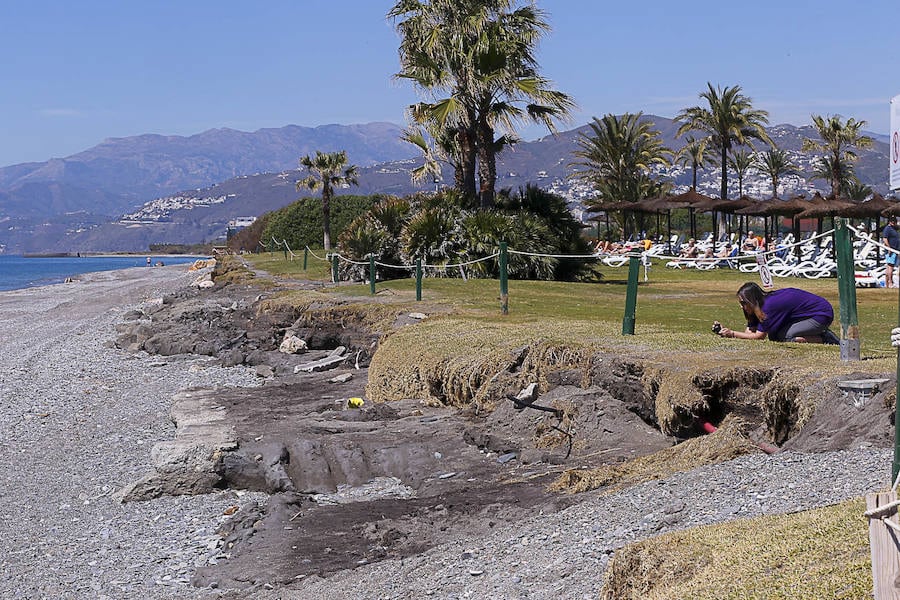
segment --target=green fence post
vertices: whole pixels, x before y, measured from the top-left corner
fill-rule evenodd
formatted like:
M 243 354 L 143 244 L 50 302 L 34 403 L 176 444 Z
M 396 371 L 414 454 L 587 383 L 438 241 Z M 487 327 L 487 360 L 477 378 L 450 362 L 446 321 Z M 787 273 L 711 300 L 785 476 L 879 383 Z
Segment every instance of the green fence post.
M 369 265 L 370 287 L 370 294 L 373 295 L 375 294 L 375 286 L 376 288 L 375 279 L 376 275 L 375 264 L 375 258 L 374 254 L 370 253 L 369 258 Z
M 331 255 L 332 261 L 332 275 L 333 283 L 339 283 L 338 255 L 336 253 Z
M 283 251 L 285 261 L 286 259 L 287 261 L 288 255 L 287 247 L 285 247 Z
M 421 302 L 422 296 L 422 259 L 417 257 L 416 264 L 416 269 L 415 273 L 416 281 L 416 300 Z
M 303 270 L 305 271 L 307 270 L 308 254 L 308 247 L 304 247 L 304 253 Z
M 635 331 L 637 294 L 638 288 L 638 280 L 640 261 L 638 255 L 631 255 L 629 262 L 629 271 L 625 307 L 622 330 L 622 335 L 634 335 Z
M 837 265 L 841 328 L 840 355 L 842 361 L 860 360 L 860 348 L 855 279 L 855 272 L 853 251 L 848 228 L 848 222 L 846 218 L 835 218 L 834 245 L 837 257 Z
M 508 315 L 508 265 L 507 242 L 500 242 L 500 254 L 499 259 L 500 275 L 500 293 L 501 311 L 503 315 Z

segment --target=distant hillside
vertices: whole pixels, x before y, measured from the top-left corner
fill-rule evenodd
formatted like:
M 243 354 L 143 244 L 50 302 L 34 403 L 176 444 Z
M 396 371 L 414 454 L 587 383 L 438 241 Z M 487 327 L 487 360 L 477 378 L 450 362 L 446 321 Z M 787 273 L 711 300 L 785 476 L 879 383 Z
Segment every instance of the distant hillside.
M 0 177 L 15 178 L 21 187 L 36 186 L 28 193 L 41 208 L 16 219 L 5 216 L 4 203 L 9 201 L 0 184 L 0 245 L 6 245 L 6 252 L 117 250 L 144 251 L 150 243 L 193 243 L 224 236 L 229 221 L 239 216 L 257 216 L 285 205 L 301 197 L 294 184 L 303 174 L 295 169 L 298 155 L 313 152 L 317 147 L 291 152 L 284 146 L 283 166 L 233 178 L 223 177 L 220 184 L 181 187 L 177 193 L 158 194 L 154 199 L 120 210 L 114 219 L 100 218 L 90 210 L 71 211 L 66 200 L 74 193 L 69 182 L 30 182 L 22 164 L 4 169 Z M 591 130 L 586 126 L 519 144 L 502 154 L 498 163 L 498 188 L 518 189 L 530 182 L 568 198 L 573 212 L 580 216 L 583 200 L 594 195 L 590 187 L 570 180 L 578 136 Z M 435 189 L 434 181 L 414 187 L 408 173 L 421 163 L 417 158 L 396 159 L 397 154 L 410 155 L 410 145 L 398 141 L 400 127 L 384 124 L 350 127 L 333 126 L 332 144 L 341 139 L 356 141 L 356 156 L 348 145 L 352 162 L 360 166 L 360 186 L 339 193 L 404 195 L 414 191 Z M 782 195 L 798 192 L 829 191 L 826 181 L 808 181 L 812 158 L 799 151 L 804 137 L 815 137 L 813 128 L 779 124 L 768 131 L 780 148 L 785 149 L 806 174 L 785 178 Z M 881 193 L 887 193 L 888 145 L 877 139 L 874 149 L 863 151 L 855 169 L 861 180 Z M 254 135 L 226 130 L 209 149 L 215 156 L 247 161 L 259 150 L 244 137 Z M 170 172 L 194 173 L 198 179 L 206 175 L 199 146 L 194 145 L 187 158 L 175 152 L 147 161 L 157 165 L 166 163 Z M 684 142 L 674 137 L 678 125 L 670 119 L 651 116 L 667 147 L 678 149 Z M 768 179 L 752 171 L 744 181 L 744 192 L 758 198 L 772 195 Z M 719 194 L 719 170 L 714 167 L 700 171 L 698 189 L 715 196 Z M 691 169 L 677 166 L 659 172 L 683 190 L 690 184 Z M 91 206 L 112 206 L 117 198 L 99 188 L 90 192 L 80 191 Z M 131 165 L 139 165 L 140 145 L 160 136 L 130 138 Z M 104 144 L 77 156 L 91 155 L 95 161 L 116 154 Z M 396 154 L 388 161 L 364 160 L 364 156 L 376 156 L 376 147 L 383 146 L 379 151 Z M 279 139 L 294 127 L 270 130 Z M 278 144 L 261 144 L 274 158 Z M 33 171 L 47 173 L 53 169 L 52 161 Z M 440 186 L 452 182 L 452 172 L 446 170 Z M 728 183 L 732 195 L 737 196 L 737 180 Z M 239 148 L 224 148 L 229 143 L 238 144 Z M 213 171 L 221 173 L 222 166 L 212 166 Z M 81 161 L 72 164 L 83 169 Z
M 407 143 L 400 141 L 401 127 L 388 123 L 371 123 L 362 125 L 327 125 L 311 128 L 292 125 L 275 129 L 262 129 L 251 133 L 228 129 L 214 129 L 190 137 L 151 135 L 110 139 L 88 150 L 68 157 L 40 163 L 29 163 L 0 168 L 0 218 L 45 217 L 80 211 L 96 215 L 115 217 L 132 210 L 149 200 L 188 189 L 202 188 L 238 176 L 296 168 L 300 157 L 318 151 L 346 150 L 352 164 L 369 165 L 414 156 L 416 151 Z

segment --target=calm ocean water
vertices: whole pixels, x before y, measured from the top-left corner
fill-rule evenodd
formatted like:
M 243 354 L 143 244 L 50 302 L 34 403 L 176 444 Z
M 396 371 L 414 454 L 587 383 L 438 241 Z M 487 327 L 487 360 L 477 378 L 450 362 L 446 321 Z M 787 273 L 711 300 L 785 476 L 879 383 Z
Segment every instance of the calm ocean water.
M 134 267 L 146 267 L 146 256 L 79 257 L 28 258 L 14 255 L 0 255 L 0 290 L 11 290 L 64 282 L 66 278 L 89 272 L 106 271 Z M 195 261 L 197 257 L 169 256 L 151 256 L 152 262 L 163 261 L 166 265 L 188 263 Z

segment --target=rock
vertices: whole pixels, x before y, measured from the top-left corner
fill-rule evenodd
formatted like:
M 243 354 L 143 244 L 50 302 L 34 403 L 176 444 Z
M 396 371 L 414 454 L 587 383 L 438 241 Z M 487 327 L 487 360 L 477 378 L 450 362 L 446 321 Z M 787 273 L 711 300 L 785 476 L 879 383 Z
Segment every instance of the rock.
M 274 376 L 274 371 L 271 366 L 265 364 L 255 365 L 254 369 L 257 375 L 264 378 L 270 378 Z
M 344 373 L 327 380 L 331 383 L 345 383 L 353 379 L 353 373 Z
M 533 402 L 537 399 L 538 393 L 538 383 L 534 382 L 523 389 L 517 394 L 516 399 L 524 403 L 529 404 Z
M 214 390 L 186 390 L 174 395 L 171 415 L 177 426 L 176 439 L 155 444 L 150 452 L 155 471 L 119 491 L 117 496 L 121 502 L 151 499 L 166 495 L 192 495 L 212 492 L 221 479 L 219 472 L 223 454 L 238 447 L 233 429 L 227 422 L 225 412 L 215 405 Z
M 286 354 L 297 354 L 306 352 L 308 349 L 307 343 L 301 338 L 292 333 L 286 333 L 284 339 L 279 347 L 279 351 Z
M 220 359 L 222 367 L 231 367 L 243 364 L 245 356 L 241 351 L 235 348 L 220 354 Z
M 509 462 L 517 458 L 517 454 L 514 452 L 510 452 L 512 453 L 507 453 L 502 455 L 498 457 L 498 463 L 504 464 Z
M 423 313 L 419 312 L 412 312 L 408 314 L 410 318 L 418 320 L 423 320 L 427 318 L 427 317 L 428 316 Z
M 208 289 L 214 287 L 215 283 L 211 280 L 205 280 L 198 283 L 197 286 L 198 287 L 202 289 Z

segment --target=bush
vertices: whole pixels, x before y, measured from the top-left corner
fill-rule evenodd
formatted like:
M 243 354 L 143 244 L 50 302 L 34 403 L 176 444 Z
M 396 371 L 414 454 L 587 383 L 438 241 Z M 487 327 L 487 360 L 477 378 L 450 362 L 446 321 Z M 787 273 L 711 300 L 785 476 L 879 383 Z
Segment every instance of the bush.
M 283 238 L 293 250 L 301 249 L 306 246 L 321 247 L 323 240 L 323 222 L 321 198 L 303 198 L 270 214 L 267 225 L 262 235 L 262 244 L 270 244 L 273 237 L 280 242 Z M 338 239 L 345 229 L 359 216 L 367 212 L 378 200 L 379 196 L 364 196 L 346 195 L 333 197 L 331 203 L 330 218 L 332 239 Z

